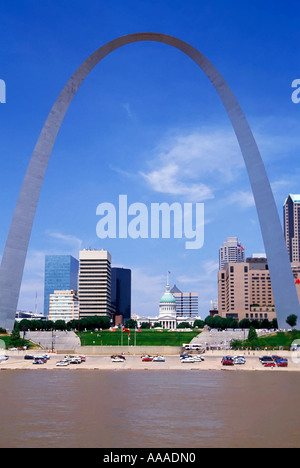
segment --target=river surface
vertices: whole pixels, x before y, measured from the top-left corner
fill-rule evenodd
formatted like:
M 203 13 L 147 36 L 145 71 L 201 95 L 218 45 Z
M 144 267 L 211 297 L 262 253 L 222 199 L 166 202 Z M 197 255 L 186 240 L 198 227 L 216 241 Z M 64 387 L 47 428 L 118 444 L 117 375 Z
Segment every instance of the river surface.
M 1 448 L 23 447 L 28 448 L 91 448 L 181 448 L 224 447 L 300 447 L 300 411 L 299 407 L 300 373 L 288 372 L 273 373 L 269 372 L 191 371 L 128 371 L 68 370 L 52 370 L 0 371 L 1 398 L 0 403 L 1 427 Z

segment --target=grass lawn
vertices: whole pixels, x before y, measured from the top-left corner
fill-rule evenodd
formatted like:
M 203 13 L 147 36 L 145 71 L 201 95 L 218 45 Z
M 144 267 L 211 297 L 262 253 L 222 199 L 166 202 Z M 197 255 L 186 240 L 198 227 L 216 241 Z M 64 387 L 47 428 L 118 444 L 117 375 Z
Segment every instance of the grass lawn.
M 19 339 L 14 341 L 11 339 L 11 335 L 0 335 L 0 340 L 2 340 L 3 341 L 5 345 L 4 347 L 5 349 L 9 349 L 11 347 L 16 347 L 16 348 L 25 346 L 29 349 L 34 347 L 33 343 L 27 340 Z
M 142 329 L 141 332 L 135 332 L 135 330 L 130 330 L 130 339 L 128 342 L 128 336 L 127 332 L 122 332 L 119 330 L 112 332 L 108 330 L 104 330 L 97 332 L 83 332 L 79 334 L 82 346 L 116 346 L 127 345 L 146 346 L 182 346 L 182 344 L 188 343 L 196 336 L 200 333 L 200 331 L 182 332 L 170 332 L 166 330 Z
M 271 349 L 276 348 L 283 347 L 283 349 L 290 349 L 292 342 L 296 339 L 300 339 L 300 331 L 295 331 L 295 329 L 293 333 L 289 332 L 278 332 L 271 335 L 267 336 L 260 337 L 251 342 L 247 340 L 243 342 L 240 342 L 243 347 L 249 347 L 253 348 L 258 347 L 262 349 L 267 348 Z

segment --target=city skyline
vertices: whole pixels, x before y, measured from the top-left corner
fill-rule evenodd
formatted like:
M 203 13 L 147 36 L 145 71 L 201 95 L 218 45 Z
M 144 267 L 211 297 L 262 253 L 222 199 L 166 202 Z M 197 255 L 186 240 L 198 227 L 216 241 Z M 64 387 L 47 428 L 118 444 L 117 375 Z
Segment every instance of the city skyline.
M 141 314 L 137 307 L 144 307 L 143 315 L 149 314 L 154 293 L 159 297 L 164 272 L 170 268 L 177 282 L 199 292 L 199 315 L 208 316 L 209 304 L 217 295 L 218 249 L 227 236 L 238 236 L 250 257 L 252 252 L 264 252 L 252 196 L 237 144 L 224 112 L 209 85 L 185 58 L 158 45 L 144 44 L 118 52 L 95 71 L 76 99 L 59 137 L 48 172 L 31 241 L 20 299 L 19 308 L 33 310 L 36 294 L 41 301 L 43 260 L 45 254 L 71 254 L 83 247 L 105 248 L 119 261 L 119 265 L 133 270 L 133 313 Z M 274 15 L 266 25 L 261 18 L 256 20 L 257 36 L 249 44 L 241 28 L 233 26 L 235 15 L 232 7 L 226 12 L 221 3 L 217 1 L 221 16 L 215 15 L 216 7 L 209 11 L 194 4 L 192 10 L 202 14 L 200 22 L 213 17 L 213 25 L 222 28 L 215 38 L 210 37 L 212 30 L 207 25 L 199 34 L 195 21 L 190 31 L 186 25 L 168 27 L 168 31 L 197 47 L 217 65 L 238 97 L 257 139 L 272 185 L 279 212 L 288 193 L 298 193 L 297 182 L 299 172 L 297 165 L 298 144 L 296 126 L 300 109 L 290 100 L 292 79 L 297 78 L 297 63 L 291 46 L 298 35 L 292 17 L 275 4 Z M 1 248 L 2 252 L 15 199 L 34 141 L 62 83 L 87 54 L 99 46 L 123 33 L 120 14 L 118 26 L 95 37 L 91 34 L 83 45 L 79 57 L 75 46 L 67 63 L 63 63 L 60 48 L 68 47 L 57 40 L 50 58 L 51 64 L 42 61 L 41 70 L 33 77 L 31 71 L 40 62 L 42 45 L 34 48 L 29 38 L 26 52 L 17 51 L 18 40 L 26 33 L 21 23 L 17 38 L 11 40 L 9 48 L 15 48 L 27 93 L 21 98 L 13 71 L 3 57 L 5 80 L 7 87 L 7 102 L 1 106 L 3 150 L 8 157 L 2 168 L 2 184 L 5 193 L 1 233 Z M 99 240 L 96 236 L 96 208 L 100 202 L 116 203 L 115 194 L 127 193 L 129 202 L 142 201 L 147 204 L 166 201 L 205 202 L 205 239 L 203 248 L 196 254 L 185 251 L 182 240 Z M 162 20 L 153 21 L 154 14 L 149 19 L 130 23 L 130 28 L 165 30 Z M 240 44 L 225 42 L 221 51 L 217 42 L 226 33 L 225 26 L 232 26 Z M 17 141 L 25 138 L 23 147 L 18 141 L 11 142 L 12 127 L 17 111 L 20 119 Z M 282 16 L 285 20 L 283 27 L 289 29 L 289 37 L 283 37 L 275 32 L 275 26 Z M 52 66 L 62 71 L 62 82 L 51 82 Z M 50 28 L 40 35 L 44 46 L 54 31 Z M 254 15 L 257 1 L 249 5 L 249 24 Z M 127 57 L 131 57 L 131 68 L 125 72 L 122 67 Z M 114 72 L 125 73 L 125 85 L 121 84 Z M 280 43 L 280 66 L 273 50 Z M 129 87 L 132 73 L 138 75 L 134 85 Z M 267 7 L 260 6 L 261 16 L 267 17 Z M 166 2 L 164 12 L 171 13 L 171 2 Z M 44 19 L 45 10 L 40 6 L 37 15 Z M 259 43 L 264 38 L 264 51 L 260 56 Z M 76 222 L 75 207 L 83 222 Z M 238 77 L 233 74 L 242 63 Z M 192 93 L 199 102 L 194 106 Z M 225 25 L 219 24 L 225 13 Z M 151 62 L 146 66 L 143 55 Z M 28 109 L 28 96 L 33 109 Z M 79 189 L 84 181 L 84 193 Z M 15 154 L 19 157 L 16 168 Z M 76 165 L 71 163 L 75 154 Z M 144 284 L 149 287 L 145 295 Z M 27 116 L 30 124 L 22 119 Z M 139 61 L 139 68 L 133 63 Z

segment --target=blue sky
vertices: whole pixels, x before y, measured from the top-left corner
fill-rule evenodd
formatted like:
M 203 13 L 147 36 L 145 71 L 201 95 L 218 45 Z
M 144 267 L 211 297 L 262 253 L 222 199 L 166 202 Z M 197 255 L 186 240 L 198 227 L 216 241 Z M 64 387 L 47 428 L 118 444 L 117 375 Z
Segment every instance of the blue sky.
M 156 316 L 160 297 L 163 293 L 167 271 L 171 271 L 170 281 L 181 289 L 199 292 L 199 312 L 203 318 L 207 315 L 211 300 L 217 297 L 218 249 L 228 236 L 237 236 L 244 246 L 247 256 L 264 251 L 259 225 L 243 160 L 227 115 L 214 89 L 199 68 L 182 53 L 163 44 L 145 42 L 126 46 L 109 55 L 89 75 L 72 102 L 58 136 L 44 182 L 29 248 L 19 304 L 21 309 L 34 310 L 36 294 L 38 298 L 38 310 L 42 312 L 44 263 L 45 254 L 71 254 L 77 257 L 80 248 L 106 248 L 111 253 L 113 265 L 131 268 L 133 273 L 133 313 Z M 299 77 L 299 6 L 293 0 L 225 0 L 154 0 L 68 1 L 1 1 L 0 56 L 0 78 L 6 82 L 6 104 L 0 104 L 0 167 L 1 199 L 0 249 L 2 253 L 20 187 L 33 149 L 47 115 L 65 83 L 81 63 L 100 46 L 122 35 L 143 31 L 159 32 L 176 36 L 197 48 L 217 67 L 235 94 L 250 124 L 265 163 L 281 218 L 283 203 L 288 193 L 299 193 L 299 138 L 300 106 L 291 101 L 291 82 Z M 185 239 L 99 239 L 96 234 L 96 207 L 103 202 L 117 203 L 119 194 L 128 195 L 128 203 L 141 202 L 149 206 L 155 202 L 203 202 L 205 207 L 204 247 L 198 250 L 185 250 Z

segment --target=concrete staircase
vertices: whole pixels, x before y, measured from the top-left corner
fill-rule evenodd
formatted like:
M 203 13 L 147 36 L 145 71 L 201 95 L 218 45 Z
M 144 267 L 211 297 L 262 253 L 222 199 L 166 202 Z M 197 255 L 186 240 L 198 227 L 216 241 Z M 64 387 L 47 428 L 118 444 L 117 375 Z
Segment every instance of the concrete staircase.
M 215 346 L 213 345 L 222 346 L 226 346 L 231 340 L 235 339 L 239 340 L 243 340 L 247 339 L 248 335 L 248 330 L 226 331 L 228 330 L 218 331 L 213 329 L 211 330 L 206 330 L 201 333 L 190 342 L 195 343 L 202 345 L 206 345 Z
M 50 331 L 27 331 L 25 334 L 25 338 L 37 344 L 46 350 L 52 350 L 52 344 L 54 351 L 65 350 L 74 350 L 81 346 L 80 340 L 74 332 L 70 331 L 54 331 L 53 333 Z

